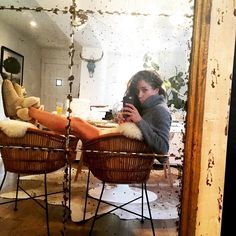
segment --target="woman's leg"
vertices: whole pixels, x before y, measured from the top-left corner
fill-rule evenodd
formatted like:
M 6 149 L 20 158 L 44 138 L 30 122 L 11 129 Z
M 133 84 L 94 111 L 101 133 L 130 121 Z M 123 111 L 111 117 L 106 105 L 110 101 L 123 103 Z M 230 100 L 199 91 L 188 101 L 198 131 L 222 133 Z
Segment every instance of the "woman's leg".
M 71 120 L 71 128 L 73 133 L 81 138 L 82 141 L 87 141 L 92 139 L 95 138 L 99 137 L 100 134 L 101 136 L 101 132 L 99 129 L 92 125 L 82 119 L 78 117 L 72 117 Z
M 42 125 L 50 129 L 51 130 L 64 134 L 66 133 L 66 127 L 68 123 L 68 121 L 66 117 L 37 109 L 36 109 L 32 107 L 30 108 L 29 109 L 29 116 L 34 119 L 36 120 Z M 99 129 L 78 117 L 71 117 L 71 130 L 73 134 L 81 138 L 82 141 L 87 141 L 94 138 L 99 137 L 100 133 Z

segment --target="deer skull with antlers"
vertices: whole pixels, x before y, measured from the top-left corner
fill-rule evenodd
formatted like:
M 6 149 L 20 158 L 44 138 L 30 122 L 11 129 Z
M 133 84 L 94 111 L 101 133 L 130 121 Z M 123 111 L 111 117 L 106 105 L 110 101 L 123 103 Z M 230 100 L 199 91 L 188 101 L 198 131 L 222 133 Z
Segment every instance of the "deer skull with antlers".
M 104 54 L 103 51 L 101 57 L 97 59 L 92 59 L 94 58 L 89 59 L 82 57 L 81 52 L 80 54 L 80 58 L 85 61 L 87 62 L 87 68 L 89 73 L 89 77 L 92 78 L 94 73 L 95 67 L 96 67 L 95 63 L 101 60 Z

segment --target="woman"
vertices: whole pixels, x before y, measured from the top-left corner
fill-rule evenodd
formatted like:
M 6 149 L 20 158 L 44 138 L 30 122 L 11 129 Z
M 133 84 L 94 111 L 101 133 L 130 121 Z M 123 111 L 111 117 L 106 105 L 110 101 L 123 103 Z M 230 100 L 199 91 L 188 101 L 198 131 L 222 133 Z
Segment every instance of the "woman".
M 133 122 L 139 127 L 145 141 L 155 153 L 166 154 L 169 149 L 169 136 L 171 121 L 171 116 L 165 100 L 165 92 L 161 86 L 163 82 L 158 74 L 145 70 L 138 72 L 130 79 L 126 93 L 126 95 L 130 95 L 134 97 L 134 105 L 127 103 L 123 109 L 122 115 L 120 117 L 122 122 L 126 121 Z M 29 116 L 50 129 L 65 134 L 66 126 L 68 122 L 65 117 L 36 109 L 32 107 L 29 110 Z M 78 117 L 71 117 L 71 130 L 73 134 L 79 136 L 83 142 L 100 136 L 102 131 Z M 124 115 L 129 116 L 124 119 Z
M 171 123 L 171 116 L 168 108 L 166 102 L 164 89 L 162 87 L 163 82 L 158 74 L 150 71 L 144 70 L 136 73 L 130 80 L 128 84 L 128 88 L 125 95 L 134 96 L 134 105 L 127 103 L 123 110 L 123 114 L 129 116 L 124 120 L 134 122 L 138 126 L 141 131 L 145 141 L 154 152 L 164 154 L 168 153 L 169 147 L 169 135 Z

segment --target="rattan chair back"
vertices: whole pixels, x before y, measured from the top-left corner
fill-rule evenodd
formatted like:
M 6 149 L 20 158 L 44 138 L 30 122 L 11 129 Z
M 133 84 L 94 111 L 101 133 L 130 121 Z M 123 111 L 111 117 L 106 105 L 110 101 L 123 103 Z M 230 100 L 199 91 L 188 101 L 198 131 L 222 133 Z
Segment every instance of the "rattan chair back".
M 5 171 L 21 174 L 39 174 L 52 172 L 61 168 L 65 165 L 66 161 L 65 148 L 65 143 L 66 139 L 65 136 L 60 135 L 53 132 L 37 129 L 28 129 L 24 137 L 19 137 L 15 138 L 9 137 L 0 130 L 0 137 L 1 155 L 4 165 Z M 74 160 L 76 156 L 76 147 L 78 139 L 74 137 L 70 137 L 70 149 L 68 153 L 69 160 Z
M 109 183 L 124 184 L 137 183 L 141 183 L 146 182 L 149 177 L 152 167 L 154 160 L 154 156 L 148 147 L 144 142 L 133 139 L 128 138 L 122 135 L 107 134 L 83 144 L 83 149 L 84 161 L 85 163 L 93 174 L 96 177 L 102 181 Z

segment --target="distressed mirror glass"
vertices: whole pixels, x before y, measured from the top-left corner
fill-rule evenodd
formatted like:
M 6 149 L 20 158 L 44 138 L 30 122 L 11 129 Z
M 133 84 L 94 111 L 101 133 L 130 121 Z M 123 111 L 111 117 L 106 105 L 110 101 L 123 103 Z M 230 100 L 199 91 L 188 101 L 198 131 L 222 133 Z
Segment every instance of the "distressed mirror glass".
M 78 26 L 74 27 L 74 34 L 71 38 L 71 14 L 69 10 L 71 2 L 38 0 L 26 1 L 13 1 L 2 0 L 0 5 L 4 7 L 0 11 L 0 46 L 4 46 L 24 55 L 24 75 L 23 84 L 29 96 L 38 96 L 47 111 L 53 112 L 60 107 L 62 113 L 66 112 L 67 102 L 66 98 L 69 91 L 68 78 L 70 71 L 68 67 L 70 63 L 69 56 L 69 48 L 73 37 L 75 53 L 73 60 L 73 74 L 75 78 L 73 85 L 72 95 L 74 99 L 73 115 L 79 115 L 89 120 L 102 120 L 107 112 L 114 113 L 118 110 L 128 82 L 132 75 L 140 70 L 149 69 L 157 71 L 163 79 L 168 98 L 168 104 L 171 110 L 173 120 L 171 136 L 170 161 L 174 183 L 171 188 L 167 179 L 159 181 L 155 188 L 165 187 L 163 197 L 159 203 L 166 206 L 154 213 L 154 219 L 178 219 L 178 211 L 177 207 L 181 184 L 177 176 L 182 171 L 184 122 L 185 118 L 185 104 L 187 97 L 188 74 L 193 22 L 193 1 L 182 0 L 178 1 L 171 0 L 155 1 L 77 1 L 77 9 L 80 14 L 73 18 L 73 24 Z M 18 9 L 8 9 L 11 5 Z M 155 208 L 155 201 L 151 207 Z M 23 8 L 19 12 L 19 6 Z M 85 22 L 81 22 L 82 17 Z

